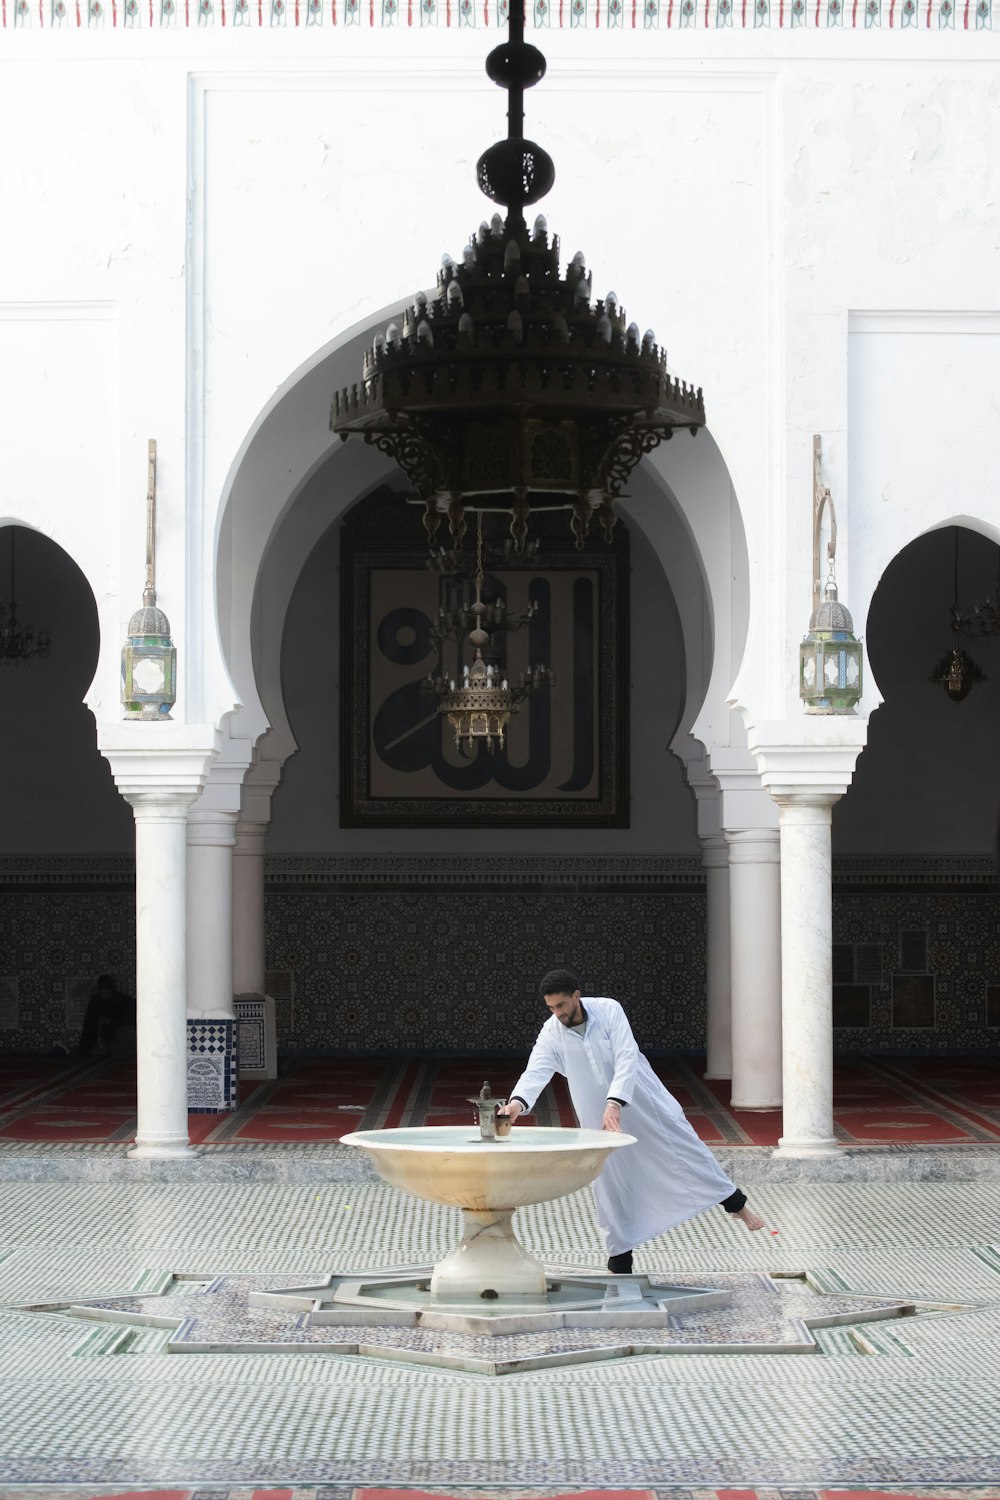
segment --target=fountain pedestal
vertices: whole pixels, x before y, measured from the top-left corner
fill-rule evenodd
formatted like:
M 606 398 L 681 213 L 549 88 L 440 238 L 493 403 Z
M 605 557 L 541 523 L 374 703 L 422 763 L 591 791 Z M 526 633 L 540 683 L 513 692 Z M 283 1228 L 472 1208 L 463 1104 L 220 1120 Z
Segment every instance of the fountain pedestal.
M 544 1266 L 526 1251 L 515 1236 L 512 1223 L 513 1210 L 507 1209 L 479 1211 L 464 1209 L 464 1235 L 457 1246 L 435 1266 L 430 1285 L 431 1299 L 446 1302 L 468 1302 L 520 1298 L 534 1302 L 544 1301 L 547 1291 L 547 1280 Z

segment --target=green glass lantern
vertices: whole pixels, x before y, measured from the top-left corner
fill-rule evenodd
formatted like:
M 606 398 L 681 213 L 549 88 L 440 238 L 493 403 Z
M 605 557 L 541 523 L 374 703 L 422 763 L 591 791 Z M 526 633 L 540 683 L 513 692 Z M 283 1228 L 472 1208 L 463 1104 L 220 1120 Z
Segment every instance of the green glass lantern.
M 824 599 L 812 613 L 808 632 L 800 646 L 799 689 L 807 714 L 853 714 L 862 694 L 862 645 L 853 632 L 853 622 L 849 610 L 838 601 L 836 585 L 831 579 L 826 586 Z
M 144 593 L 144 606 L 133 614 L 129 623 L 127 640 L 121 654 L 121 694 L 125 720 L 161 720 L 170 718 L 170 711 L 176 700 L 176 649 L 171 640 L 169 622 L 165 614 L 155 606 L 155 592 L 147 589 Z

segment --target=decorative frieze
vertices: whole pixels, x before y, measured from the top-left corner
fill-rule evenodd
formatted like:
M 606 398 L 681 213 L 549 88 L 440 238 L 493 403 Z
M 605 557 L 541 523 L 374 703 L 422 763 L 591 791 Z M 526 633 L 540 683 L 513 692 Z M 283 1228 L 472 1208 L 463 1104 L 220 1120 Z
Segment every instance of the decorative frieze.
M 158 29 L 250 26 L 255 28 L 354 27 L 377 30 L 420 28 L 495 30 L 507 26 L 507 0 L 334 0 L 214 0 L 48 0 L 4 0 L 0 10 L 0 29 Z M 526 7 L 526 24 L 537 29 L 589 29 L 610 34 L 632 30 L 787 30 L 805 28 L 821 31 L 866 30 L 939 30 L 990 31 L 1000 0 L 532 0 Z

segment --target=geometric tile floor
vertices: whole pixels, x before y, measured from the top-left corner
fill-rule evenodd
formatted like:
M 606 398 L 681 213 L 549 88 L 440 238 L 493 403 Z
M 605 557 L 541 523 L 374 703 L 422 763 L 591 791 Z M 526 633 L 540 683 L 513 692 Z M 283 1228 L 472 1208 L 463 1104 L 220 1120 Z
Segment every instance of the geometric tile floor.
M 507 1497 L 629 1489 L 708 1500 L 720 1491 L 801 1500 L 832 1490 L 1000 1494 L 1000 1182 L 760 1182 L 752 1198 L 778 1236 L 751 1235 L 715 1210 L 642 1247 L 636 1269 L 659 1276 L 739 1278 L 809 1271 L 827 1294 L 965 1306 L 873 1325 L 860 1341 L 846 1328 L 819 1329 L 812 1354 L 662 1353 L 493 1377 L 356 1355 L 319 1353 L 207 1353 L 181 1358 L 162 1353 L 164 1330 L 144 1327 L 116 1354 L 99 1342 L 106 1329 L 22 1305 L 165 1291 L 173 1274 L 320 1281 L 335 1266 L 388 1268 L 438 1259 L 457 1239 L 458 1212 L 405 1197 L 380 1182 L 261 1183 L 4 1182 L 0 1210 L 0 1483 L 5 1500 L 27 1485 L 80 1486 L 104 1495 L 142 1487 L 181 1491 L 176 1500 L 249 1500 L 254 1487 L 287 1491 L 312 1486 L 307 1500 L 348 1500 L 353 1488 L 422 1488 L 446 1496 L 501 1492 Z M 551 1264 L 600 1269 L 601 1259 L 589 1193 L 580 1193 L 518 1212 L 518 1235 L 529 1250 Z

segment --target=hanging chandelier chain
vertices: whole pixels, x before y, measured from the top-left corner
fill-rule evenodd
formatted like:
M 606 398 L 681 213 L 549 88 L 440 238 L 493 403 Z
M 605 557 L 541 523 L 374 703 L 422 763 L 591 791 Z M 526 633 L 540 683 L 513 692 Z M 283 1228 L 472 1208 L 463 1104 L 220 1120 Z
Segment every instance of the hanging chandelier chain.
M 0 659 L 4 664 L 26 662 L 38 656 L 45 656 L 50 651 L 51 639 L 47 629 L 39 630 L 37 634 L 30 626 L 24 626 L 18 621 L 15 591 L 15 542 L 17 527 L 11 526 L 9 565 L 9 597 L 6 602 L 0 597 Z
M 511 0 L 507 39 L 488 53 L 486 75 L 507 93 L 507 134 L 481 154 L 476 169 L 480 190 L 503 209 L 482 223 L 457 260 L 443 255 L 435 292 L 420 291 L 374 339 L 358 382 L 334 394 L 330 426 L 343 440 L 356 434 L 395 460 L 411 482 L 438 571 L 452 571 L 451 555 L 460 552 L 470 511 L 503 509 L 510 517 L 509 542 L 516 555 L 530 553 L 529 525 L 536 512 L 557 508 L 568 512 L 577 548 L 582 550 L 595 517 L 609 542 L 616 520 L 615 501 L 639 460 L 683 427 L 694 433 L 706 423 L 701 391 L 668 373 L 665 350 L 652 331 L 629 322 L 615 292 L 595 297 L 592 273 L 580 251 L 561 272 L 560 245 L 540 213 L 529 230 L 523 209 L 545 197 L 556 179 L 552 159 L 524 130 L 524 93 L 545 77 L 545 57 L 524 38 L 524 0 Z M 443 549 L 437 537 L 446 518 L 451 543 Z

